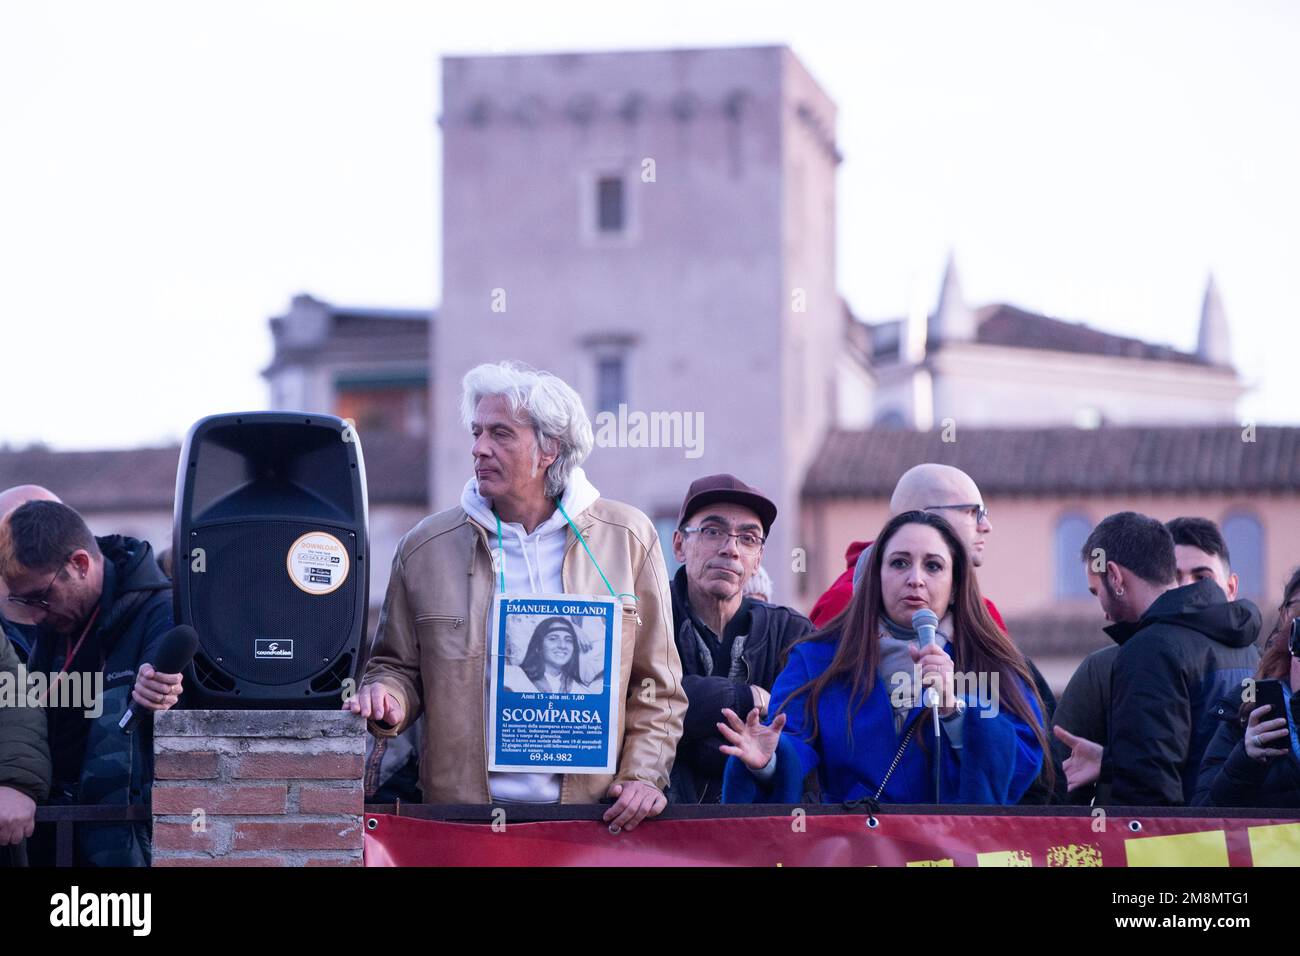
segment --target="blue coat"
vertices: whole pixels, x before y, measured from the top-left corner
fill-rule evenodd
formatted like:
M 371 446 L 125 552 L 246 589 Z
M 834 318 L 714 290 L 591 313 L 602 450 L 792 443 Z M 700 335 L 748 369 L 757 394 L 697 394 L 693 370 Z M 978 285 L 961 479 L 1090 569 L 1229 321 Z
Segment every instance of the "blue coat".
M 838 680 L 823 691 L 818 704 L 819 738 L 810 746 L 803 694 L 791 700 L 790 694 L 830 666 L 837 640 L 833 637 L 796 644 L 774 686 L 768 714 L 774 715 L 784 704 L 787 721 L 778 749 L 777 773 L 764 785 L 738 759 L 730 757 L 724 779 L 723 802 L 797 803 L 802 798 L 801 780 L 814 769 L 818 774 L 823 802 L 841 802 L 874 796 L 908 729 L 923 715 L 923 707 L 911 709 L 900 733 L 895 732 L 889 687 L 878 677 L 874 689 L 852 714 L 852 746 L 845 725 L 850 692 L 849 682 Z M 947 804 L 1015 804 L 1042 770 L 1043 752 L 1030 726 L 1008 710 L 968 697 L 960 750 L 953 750 L 946 730 L 940 737 L 940 802 Z M 933 727 L 928 723 L 917 729 L 881 795 L 880 803 L 935 803 Z M 1042 722 L 1027 685 L 1020 688 Z

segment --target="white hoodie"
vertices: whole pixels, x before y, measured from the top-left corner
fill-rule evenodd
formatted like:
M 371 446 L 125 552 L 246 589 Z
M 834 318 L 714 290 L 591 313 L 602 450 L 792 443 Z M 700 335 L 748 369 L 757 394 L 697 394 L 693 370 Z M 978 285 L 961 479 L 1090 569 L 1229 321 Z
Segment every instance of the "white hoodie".
M 530 594 L 545 593 L 563 593 L 562 562 L 567 545 L 568 523 L 558 508 L 529 535 L 519 523 L 501 522 L 501 531 L 506 592 Z M 560 796 L 560 774 L 489 772 L 489 789 L 493 800 L 530 803 L 558 803 Z M 582 468 L 573 469 L 561 500 L 564 510 L 573 521 L 599 499 L 599 492 L 586 477 Z M 477 479 L 471 478 L 462 490 L 461 505 L 470 518 L 488 530 L 492 548 L 496 550 L 496 517 L 489 501 L 478 493 Z M 494 581 L 499 588 L 499 578 L 494 574 Z

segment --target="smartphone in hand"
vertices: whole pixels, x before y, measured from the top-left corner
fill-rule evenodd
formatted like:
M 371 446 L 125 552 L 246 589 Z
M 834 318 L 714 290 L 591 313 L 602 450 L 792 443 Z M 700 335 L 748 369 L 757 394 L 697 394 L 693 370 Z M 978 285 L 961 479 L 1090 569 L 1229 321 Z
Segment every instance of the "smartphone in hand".
M 1271 709 L 1261 717 L 1261 722 L 1283 717 L 1287 719 L 1288 739 L 1273 741 L 1267 745 L 1271 749 L 1288 749 L 1294 751 L 1295 729 L 1296 725 L 1291 715 L 1281 681 L 1276 679 L 1257 680 L 1254 685 L 1255 693 L 1255 701 L 1252 710 L 1267 704 Z

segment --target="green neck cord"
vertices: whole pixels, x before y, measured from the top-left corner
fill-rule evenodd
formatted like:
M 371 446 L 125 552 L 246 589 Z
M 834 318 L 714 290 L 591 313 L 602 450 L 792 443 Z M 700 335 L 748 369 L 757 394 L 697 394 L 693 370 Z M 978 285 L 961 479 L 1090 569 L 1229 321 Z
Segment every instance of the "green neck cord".
M 565 511 L 561 502 L 556 498 L 556 503 L 558 508 L 593 563 L 612 597 L 618 597 L 590 549 L 585 540 Z M 497 528 L 499 561 L 500 593 L 504 594 L 506 589 L 504 571 L 504 550 L 501 520 L 494 510 Z
M 611 585 L 595 558 L 583 537 L 565 511 L 561 502 L 557 499 L 557 506 L 577 538 L 582 544 L 588 555 L 596 568 L 612 597 L 618 596 L 613 590 Z
M 496 520 L 498 540 L 498 549 L 496 561 L 500 578 L 500 593 L 505 594 L 504 557 L 504 548 L 502 536 L 502 529 L 500 517 L 496 514 L 494 509 L 494 516 Z

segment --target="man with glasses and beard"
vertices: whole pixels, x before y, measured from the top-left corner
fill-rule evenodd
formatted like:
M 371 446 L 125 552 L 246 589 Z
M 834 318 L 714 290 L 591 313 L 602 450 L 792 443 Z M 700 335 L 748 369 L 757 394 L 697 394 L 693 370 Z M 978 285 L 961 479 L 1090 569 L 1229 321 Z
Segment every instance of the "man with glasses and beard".
M 727 758 L 718 748 L 725 743 L 718 729 L 724 708 L 746 716 L 756 707 L 764 717 L 786 647 L 812 630 L 812 624 L 797 611 L 744 596 L 744 586 L 761 564 L 763 545 L 778 511 L 772 501 L 732 475 L 722 474 L 697 479 L 687 492 L 673 537 L 674 556 L 682 563 L 671 585 L 675 640 L 682 663 L 684 686 L 689 704 L 671 780 L 670 799 L 678 803 L 716 803 L 720 800 L 722 777 Z
M 163 637 L 172 625 L 171 585 L 159 570 L 148 543 L 120 535 L 95 538 L 78 513 L 60 502 L 37 500 L 19 506 L 0 521 L 0 573 L 9 591 L 7 604 L 24 608 L 38 626 L 35 645 L 27 665 L 27 673 L 49 675 L 45 706 L 53 772 L 50 803 L 94 805 L 123 805 L 148 802 L 152 783 L 152 724 L 146 719 L 132 735 L 123 734 L 117 724 L 129 705 L 156 713 L 174 706 L 182 691 L 180 674 L 157 674 L 149 661 L 155 660 Z M 150 848 L 148 824 L 81 824 L 77 830 L 77 865 L 149 865 Z M 45 862 L 39 832 L 32 848 L 32 862 Z

